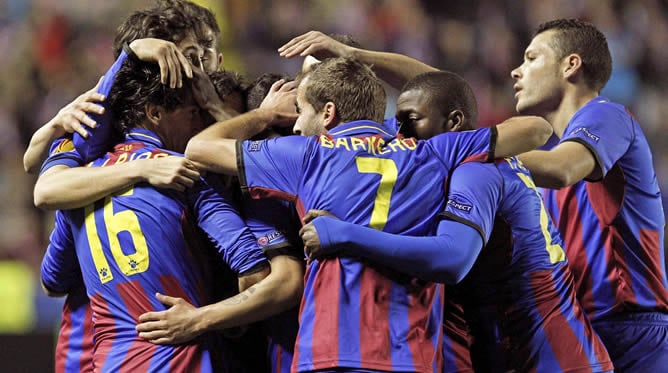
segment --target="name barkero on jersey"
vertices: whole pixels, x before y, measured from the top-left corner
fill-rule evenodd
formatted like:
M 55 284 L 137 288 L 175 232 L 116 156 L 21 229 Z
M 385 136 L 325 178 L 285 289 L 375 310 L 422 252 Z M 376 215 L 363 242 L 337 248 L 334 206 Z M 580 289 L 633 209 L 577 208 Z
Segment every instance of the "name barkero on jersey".
M 365 137 L 347 137 L 333 138 L 328 135 L 320 135 L 319 142 L 322 147 L 332 149 L 343 149 L 356 152 L 361 151 L 376 155 L 381 155 L 396 152 L 411 151 L 416 149 L 417 145 L 417 141 L 413 138 L 395 138 L 387 144 L 383 138 L 373 136 Z

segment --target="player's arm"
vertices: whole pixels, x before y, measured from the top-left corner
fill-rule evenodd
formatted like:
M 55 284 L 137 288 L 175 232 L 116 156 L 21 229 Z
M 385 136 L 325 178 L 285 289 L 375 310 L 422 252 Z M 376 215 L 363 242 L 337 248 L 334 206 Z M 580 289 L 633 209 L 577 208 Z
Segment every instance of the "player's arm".
M 41 273 L 41 282 L 42 288 L 47 295 L 53 297 L 59 297 L 67 295 L 70 289 L 81 284 L 82 280 L 79 264 L 74 246 L 74 244 L 69 226 L 65 222 L 62 213 L 57 212 L 55 218 L 55 223 L 54 228 L 50 236 L 50 241 L 43 258 L 40 269 Z
M 497 125 L 496 124 L 497 136 L 494 152 L 495 158 L 503 158 L 513 156 L 536 149 L 538 147 L 545 144 L 552 134 L 553 130 L 551 126 L 545 119 L 535 116 L 520 116 L 510 118 Z
M 321 260 L 333 256 L 343 256 L 362 257 L 372 262 L 427 281 L 446 283 L 457 283 L 468 273 L 483 245 L 482 237 L 475 229 L 457 222 L 444 220 L 439 223 L 438 236 L 422 237 L 406 236 L 388 233 L 364 226 L 349 223 L 327 216 L 319 216 L 304 226 L 300 231 L 306 253 L 310 260 Z
M 123 189 L 131 185 L 141 182 L 147 182 L 156 187 L 172 189 L 182 191 L 192 186 L 199 177 L 199 173 L 193 163 L 182 157 L 171 156 L 153 159 L 140 159 L 104 167 L 71 167 L 64 165 L 56 165 L 49 168 L 41 174 L 35 185 L 34 192 L 34 200 L 35 206 L 45 209 L 71 209 L 85 206 L 112 193 Z
M 259 108 L 222 122 L 215 123 L 193 137 L 188 143 L 185 153 L 186 157 L 197 163 L 203 170 L 232 175 L 237 175 L 236 139 L 242 140 L 250 138 L 270 127 L 292 125 L 298 116 L 295 110 L 296 84 L 293 82 L 287 82 L 280 80 L 272 85 L 269 93 Z
M 238 326 L 262 320 L 295 306 L 299 302 L 303 289 L 303 273 L 300 262 L 283 254 L 270 259 L 271 273 L 260 281 L 249 287 L 237 295 L 214 304 L 196 308 L 180 298 L 169 297 L 158 294 L 158 300 L 172 308 L 166 311 L 145 313 L 139 317 L 139 323 L 136 328 L 140 337 L 158 344 L 174 344 L 188 341 L 207 331 L 224 329 Z M 262 277 L 258 273 L 254 278 Z
M 55 117 L 38 129 L 32 136 L 27 149 L 24 154 L 23 161 L 25 171 L 33 174 L 38 172 L 41 165 L 48 155 L 49 147 L 54 140 L 67 134 L 76 132 L 85 137 L 89 134 L 84 126 L 92 128 L 96 127 L 96 122 L 87 115 L 89 113 L 103 114 L 105 109 L 101 106 L 96 104 L 96 102 L 102 102 L 106 97 L 102 94 L 96 92 L 102 81 L 101 78 L 95 87 L 77 97 L 77 98 L 60 110 Z
M 425 280 L 447 283 L 457 283 L 466 275 L 474 263 L 492 230 L 494 218 L 499 201 L 503 181 L 495 166 L 491 164 L 475 163 L 466 163 L 455 169 L 450 178 L 448 187 L 450 191 L 443 220 L 439 224 L 436 237 L 414 237 L 397 235 L 347 223 L 325 216 L 319 217 L 304 226 L 300 232 L 309 256 L 320 258 L 330 255 L 361 256 L 371 261 Z M 310 213 L 304 218 L 309 219 L 319 213 Z
M 371 66 L 380 79 L 384 80 L 393 87 L 400 90 L 407 81 L 422 73 L 439 70 L 413 58 L 400 54 L 367 50 L 346 45 L 318 31 L 311 31 L 292 39 L 278 49 L 281 57 L 291 58 L 297 56 L 305 57 L 310 55 L 318 59 L 322 59 L 330 57 L 352 57 Z
M 567 141 L 559 144 L 549 151 L 536 150 L 522 154 L 518 157 L 529 170 L 537 186 L 548 188 L 558 189 L 572 185 L 585 178 L 595 178 L 600 177 L 600 171 L 595 158 L 589 149 L 580 143 L 572 141 Z

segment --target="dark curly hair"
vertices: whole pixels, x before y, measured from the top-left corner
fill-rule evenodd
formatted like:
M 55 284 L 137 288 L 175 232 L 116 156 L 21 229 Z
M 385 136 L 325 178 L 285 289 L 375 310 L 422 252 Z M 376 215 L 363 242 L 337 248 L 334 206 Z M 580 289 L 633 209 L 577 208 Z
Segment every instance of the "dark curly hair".
M 173 89 L 161 83 L 159 65 L 138 61 L 131 59 L 127 59 L 117 73 L 115 81 L 107 98 L 111 113 L 111 117 L 115 130 L 121 133 L 125 133 L 130 129 L 138 126 L 146 119 L 145 106 L 150 103 L 164 107 L 168 111 L 174 110 L 185 101 L 190 92 L 190 86 L 186 84 L 181 88 Z
M 124 43 L 130 43 L 135 40 L 145 38 L 155 38 L 174 42 L 178 39 L 182 39 L 185 34 L 190 31 L 194 32 L 200 44 L 205 45 L 210 42 L 204 38 L 204 26 L 210 28 L 214 34 L 213 47 L 217 48 L 221 32 L 214 15 L 210 10 L 189 1 L 181 0 L 158 0 L 153 8 L 137 11 L 131 14 L 118 28 L 113 44 L 114 57 L 117 58 L 120 54 Z

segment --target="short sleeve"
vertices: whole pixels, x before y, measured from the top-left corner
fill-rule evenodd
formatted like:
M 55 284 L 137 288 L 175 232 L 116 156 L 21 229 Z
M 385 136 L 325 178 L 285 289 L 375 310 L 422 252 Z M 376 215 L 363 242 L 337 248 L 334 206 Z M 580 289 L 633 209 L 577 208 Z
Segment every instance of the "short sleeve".
M 567 127 L 560 142 L 575 141 L 587 147 L 593 153 L 601 172 L 603 178 L 607 173 L 629 148 L 634 136 L 633 131 L 632 118 L 620 107 L 604 99 L 599 102 L 593 102 L 582 108 L 571 121 Z
M 486 244 L 492 232 L 495 216 L 500 203 L 503 186 L 503 180 L 502 176 L 494 164 L 472 163 L 467 163 L 456 168 L 452 174 L 448 184 L 448 193 L 445 211 L 441 213 L 442 217 L 465 224 L 477 230 Z
M 315 139 L 298 136 L 288 136 L 266 140 L 237 142 L 237 150 L 239 177 L 242 192 L 252 198 L 261 198 L 274 197 L 294 202 L 296 197 L 303 172 L 304 161 L 309 143 Z
M 259 246 L 268 258 L 271 258 L 278 255 L 287 255 L 303 259 L 303 244 L 298 235 L 299 227 L 299 220 L 295 210 L 294 206 L 285 201 L 274 199 L 262 199 L 258 200 L 247 198 L 242 201 L 242 211 L 246 224 L 256 238 Z
M 114 133 L 114 129 L 111 123 L 111 112 L 108 100 L 104 100 L 101 105 L 106 109 L 103 114 L 88 113 L 88 117 L 96 121 L 97 125 L 95 128 L 88 128 L 88 137 L 84 138 L 79 134 L 75 132 L 73 138 L 74 145 L 84 161 L 86 163 L 98 158 L 104 154 L 113 145 Z M 106 73 L 97 91 L 108 98 L 110 92 L 118 72 L 129 55 L 123 50 L 118 58 Z
M 474 131 L 452 132 L 443 133 L 428 140 L 426 140 L 448 168 L 453 168 L 462 163 L 471 162 L 488 162 L 494 158 L 494 150 L 496 139 L 496 127 L 480 128 Z
M 40 171 L 40 175 L 52 167 L 59 165 L 64 165 L 71 168 L 81 166 L 85 164 L 82 158 L 75 148 L 71 138 L 67 137 L 63 137 L 55 140 L 50 147 L 49 155 L 42 165 Z
M 55 217 L 55 222 L 54 229 L 50 236 L 50 241 L 42 261 L 41 270 L 42 282 L 48 289 L 60 293 L 65 293 L 75 286 L 80 286 L 83 282 L 74 244 L 72 233 L 62 211 L 57 211 Z

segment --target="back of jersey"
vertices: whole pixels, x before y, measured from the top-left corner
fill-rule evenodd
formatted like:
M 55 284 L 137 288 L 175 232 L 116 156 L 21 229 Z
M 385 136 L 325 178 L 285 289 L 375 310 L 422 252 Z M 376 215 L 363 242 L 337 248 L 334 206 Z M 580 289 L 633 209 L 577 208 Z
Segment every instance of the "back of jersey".
M 203 304 L 201 277 L 185 240 L 183 231 L 185 203 L 176 193 L 162 192 L 146 184 L 137 184 L 83 208 L 66 212 L 66 219 L 69 223 L 84 279 L 93 310 L 94 318 L 96 351 L 94 360 L 95 366 L 103 371 L 116 371 L 127 368 L 132 371 L 209 370 L 208 353 L 196 344 L 176 347 L 155 345 L 138 337 L 135 327 L 139 316 L 146 312 L 166 309 L 155 297 L 156 292 L 183 298 L 197 307 Z M 108 165 L 122 158 L 168 156 L 166 152 L 156 149 L 148 149 L 135 144 L 109 155 L 98 163 Z
M 467 300 L 467 310 L 485 315 L 478 315 L 484 325 L 497 325 L 502 336 L 501 349 L 505 351 L 506 367 L 518 371 L 573 371 L 585 367 L 589 367 L 604 370 L 613 368 L 601 342 L 595 334 L 575 296 L 573 277 L 569 269 L 561 239 L 545 208 L 528 170 L 516 158 L 509 158 L 495 164 L 502 177 L 501 195 L 493 230 L 488 243 L 483 249 L 474 267 L 463 283 Z M 489 342 L 494 331 L 482 331 L 487 334 L 484 338 Z
M 327 210 L 343 220 L 394 233 L 413 235 L 434 234 L 436 226 L 436 218 L 444 203 L 444 182 L 450 169 L 470 156 L 486 158 L 490 145 L 490 129 L 453 136 L 439 136 L 421 144 L 413 139 L 394 138 L 373 122 L 352 122 L 338 127 L 318 139 L 286 138 L 258 144 L 247 143 L 243 153 L 243 182 L 252 195 L 277 196 L 294 200 L 301 214 L 310 209 Z M 334 366 L 362 369 L 433 371 L 440 340 L 442 287 L 431 284 L 426 286 L 416 285 L 410 278 L 353 257 L 343 257 L 313 262 L 307 269 L 305 289 L 300 317 L 300 327 L 293 367 L 299 371 L 327 368 Z

